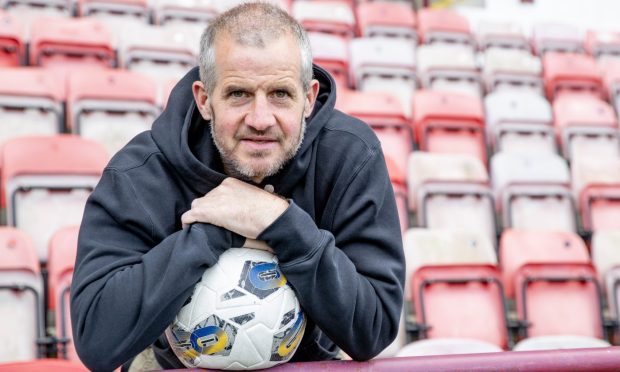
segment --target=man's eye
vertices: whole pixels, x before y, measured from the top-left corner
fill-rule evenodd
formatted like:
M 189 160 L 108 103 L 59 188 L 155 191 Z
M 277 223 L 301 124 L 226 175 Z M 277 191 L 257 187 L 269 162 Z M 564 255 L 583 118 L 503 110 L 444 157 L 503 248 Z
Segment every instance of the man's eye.
M 274 96 L 279 99 L 287 98 L 289 95 L 287 91 L 283 90 L 278 90 L 274 92 Z
M 235 98 L 242 98 L 246 95 L 244 91 L 237 90 L 239 91 L 233 91 L 229 93 L 229 96 Z

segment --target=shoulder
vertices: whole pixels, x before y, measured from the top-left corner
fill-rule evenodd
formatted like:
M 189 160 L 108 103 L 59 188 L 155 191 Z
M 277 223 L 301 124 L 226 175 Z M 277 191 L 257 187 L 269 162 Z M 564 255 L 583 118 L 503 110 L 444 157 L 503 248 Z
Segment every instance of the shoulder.
M 358 156 L 364 154 L 369 155 L 381 150 L 381 145 L 374 131 L 364 122 L 358 119 L 336 110 L 334 110 L 330 118 L 324 126 L 319 136 L 322 147 L 326 147 L 332 151 L 340 149 L 348 153 L 352 153 Z
M 133 169 L 139 168 L 145 165 L 151 159 L 161 154 L 160 150 L 156 145 L 151 136 L 151 131 L 145 131 L 135 137 L 125 146 L 114 155 L 106 168 L 107 171 L 113 171 L 121 173 L 127 172 Z

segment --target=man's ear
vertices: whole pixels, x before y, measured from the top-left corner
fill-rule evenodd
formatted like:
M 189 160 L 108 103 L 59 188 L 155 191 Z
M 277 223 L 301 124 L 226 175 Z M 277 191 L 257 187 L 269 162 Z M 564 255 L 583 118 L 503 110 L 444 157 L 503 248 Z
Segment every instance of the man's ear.
M 314 105 L 319 92 L 319 80 L 313 79 L 310 84 L 310 89 L 306 93 L 306 103 L 304 112 L 304 116 L 307 118 L 310 116 L 314 108 Z
M 211 113 L 209 105 L 209 97 L 204 85 L 201 81 L 195 81 L 192 85 L 192 90 L 197 107 L 202 117 L 207 121 L 211 120 Z

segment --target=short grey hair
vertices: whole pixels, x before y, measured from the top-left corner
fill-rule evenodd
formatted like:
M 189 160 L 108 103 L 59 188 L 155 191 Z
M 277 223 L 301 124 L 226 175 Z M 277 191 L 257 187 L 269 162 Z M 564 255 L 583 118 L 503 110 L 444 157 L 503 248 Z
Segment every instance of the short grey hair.
M 240 4 L 239 5 L 221 14 L 212 21 L 202 34 L 200 44 L 199 66 L 200 78 L 209 94 L 213 92 L 217 79 L 215 68 L 215 43 L 219 34 L 225 33 L 240 45 L 256 47 L 264 47 L 267 41 L 276 40 L 285 35 L 293 35 L 298 44 L 301 52 L 301 83 L 304 91 L 308 91 L 313 77 L 311 48 L 307 34 L 301 25 L 283 9 L 275 5 L 259 2 Z

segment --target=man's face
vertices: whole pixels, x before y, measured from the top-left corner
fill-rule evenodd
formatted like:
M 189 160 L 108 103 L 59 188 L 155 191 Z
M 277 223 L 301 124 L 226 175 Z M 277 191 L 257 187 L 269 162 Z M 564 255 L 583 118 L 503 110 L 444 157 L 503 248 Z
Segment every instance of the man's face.
M 264 48 L 243 46 L 226 36 L 221 36 L 216 40 L 215 49 L 216 73 L 217 79 L 213 92 L 209 95 L 203 90 L 205 97 L 200 95 L 199 82 L 194 84 L 194 93 L 201 113 L 206 120 L 211 120 L 213 138 L 224 162 L 225 170 L 229 175 L 259 182 L 266 177 L 276 173 L 289 160 L 295 155 L 303 138 L 305 119 L 311 113 L 318 90 L 318 82 L 314 81 L 308 93 L 303 90 L 300 79 L 301 65 L 299 48 L 292 37 L 282 37 L 266 43 Z

